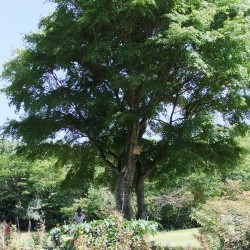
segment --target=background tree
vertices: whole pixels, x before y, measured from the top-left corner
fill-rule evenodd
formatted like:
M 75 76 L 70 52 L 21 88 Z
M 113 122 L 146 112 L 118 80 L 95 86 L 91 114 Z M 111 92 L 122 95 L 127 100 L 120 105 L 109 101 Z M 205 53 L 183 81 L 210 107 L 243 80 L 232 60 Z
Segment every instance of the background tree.
M 197 226 L 198 222 L 190 217 L 193 210 L 199 210 L 208 201 L 219 199 L 225 199 L 230 198 L 235 200 L 235 197 L 237 186 L 228 184 L 233 183 L 240 184 L 241 190 L 248 192 L 250 188 L 249 184 L 250 180 L 249 151 L 250 147 L 249 140 L 249 134 L 244 138 L 238 140 L 238 144 L 244 149 L 244 156 L 241 162 L 234 163 L 234 167 L 230 172 L 230 168 L 226 167 L 223 168 L 227 171 L 215 170 L 211 173 L 204 171 L 198 166 L 198 170 L 190 174 L 179 174 L 173 173 L 161 178 L 161 184 L 158 180 L 158 178 L 150 178 L 152 182 L 146 182 L 146 189 L 147 197 L 146 201 L 148 209 L 148 214 L 149 218 L 153 219 L 160 223 L 165 229 L 183 229 Z M 210 160 L 208 164 L 212 164 Z
M 21 156 L 17 156 L 14 148 L 16 145 L 7 141 L 1 140 L 0 145 L 1 154 L 0 155 L 0 222 L 9 218 L 24 230 L 28 230 L 28 220 L 34 222 L 42 219 L 46 219 L 46 228 L 49 229 L 59 223 L 67 219 L 61 211 L 61 207 L 70 206 L 74 199 L 82 197 L 83 195 L 82 191 L 68 190 L 63 190 L 60 188 L 61 184 L 64 179 L 68 169 L 54 168 L 55 160 L 49 159 L 45 161 L 39 161 L 31 162 Z M 32 223 L 32 227 L 34 227 L 35 223 Z
M 107 176 L 112 176 L 111 171 L 116 175 L 115 189 L 117 208 L 129 219 L 134 216 L 131 204 L 131 195 L 135 172 L 137 172 L 136 185 L 140 218 L 145 216 L 143 189 L 144 181 L 151 173 L 171 160 L 173 151 L 168 148 L 174 143 L 178 152 L 177 141 L 183 141 L 182 128 L 192 123 L 191 141 L 198 134 L 200 139 L 206 127 L 212 129 L 216 122 L 214 118 L 218 114 L 235 129 L 228 140 L 228 133 L 223 133 L 212 142 L 214 146 L 223 144 L 226 150 L 229 140 L 234 145 L 233 136 L 245 132 L 244 121 L 249 105 L 249 5 L 248 1 L 227 0 L 223 1 L 181 0 L 174 1 L 152 0 L 131 1 L 57 0 L 56 11 L 40 22 L 40 31 L 26 36 L 26 48 L 22 51 L 18 51 L 16 57 L 5 65 L 3 76 L 12 83 L 4 90 L 18 110 L 23 109 L 24 115 L 21 120 L 9 122 L 5 132 L 23 139 L 27 150 L 41 154 L 48 149 L 48 143 L 59 147 L 65 144 L 74 149 L 76 145 L 100 155 L 107 168 Z M 151 132 L 159 140 L 153 143 L 145 138 L 146 134 Z M 203 150 L 196 150 L 196 154 L 203 160 Z M 211 144 L 200 140 L 201 149 Z M 146 151 L 139 156 L 139 145 Z M 86 164 L 86 169 L 91 169 L 91 164 Z M 65 138 L 59 139 L 63 132 Z M 166 173 L 170 168 L 163 168 Z
M 75 214 L 78 207 L 80 207 L 83 209 L 83 213 L 86 218 L 86 221 L 89 222 L 94 220 L 98 220 L 103 219 L 114 212 L 116 208 L 115 204 L 115 200 L 114 196 L 112 192 L 106 188 L 101 188 L 91 187 L 88 191 L 86 197 L 74 200 L 70 207 L 64 207 L 60 210 L 66 215 L 66 217 L 72 218 Z

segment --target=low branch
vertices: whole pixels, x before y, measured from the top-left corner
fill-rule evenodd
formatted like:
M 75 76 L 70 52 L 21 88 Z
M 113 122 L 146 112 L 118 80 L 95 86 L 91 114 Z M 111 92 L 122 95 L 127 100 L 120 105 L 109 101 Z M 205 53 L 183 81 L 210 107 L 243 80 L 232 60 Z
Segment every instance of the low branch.
M 100 155 L 104 161 L 107 165 L 106 166 L 113 172 L 117 174 L 118 174 L 118 169 L 116 167 L 112 162 L 108 160 L 103 150 L 99 147 L 98 148 Z
M 143 181 L 147 178 L 156 167 L 158 163 L 155 159 L 154 161 L 152 161 L 151 165 L 147 168 L 141 176 L 140 179 Z

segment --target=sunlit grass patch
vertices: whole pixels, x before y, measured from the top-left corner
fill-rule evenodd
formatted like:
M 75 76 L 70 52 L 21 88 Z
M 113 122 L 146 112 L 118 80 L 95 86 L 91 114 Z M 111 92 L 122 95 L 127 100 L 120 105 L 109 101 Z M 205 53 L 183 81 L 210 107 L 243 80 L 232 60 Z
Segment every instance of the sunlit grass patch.
M 198 234 L 198 229 L 185 229 L 187 230 L 168 231 L 158 232 L 155 236 L 151 237 L 151 240 L 155 241 L 158 244 L 170 246 L 174 247 L 179 246 L 185 247 L 189 246 L 195 248 L 199 248 L 200 246 L 197 240 L 194 236 L 196 234 Z

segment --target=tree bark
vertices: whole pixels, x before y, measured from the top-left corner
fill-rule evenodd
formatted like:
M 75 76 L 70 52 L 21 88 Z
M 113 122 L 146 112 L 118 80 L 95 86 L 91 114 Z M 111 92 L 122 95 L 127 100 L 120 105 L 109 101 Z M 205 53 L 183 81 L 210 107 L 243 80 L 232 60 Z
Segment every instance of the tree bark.
M 146 220 L 147 218 L 147 211 L 145 201 L 144 185 L 146 179 L 155 168 L 156 166 L 156 161 L 154 161 L 147 167 L 145 171 L 143 171 L 141 167 L 141 164 L 138 160 L 136 168 L 136 173 L 135 188 L 137 200 L 137 213 L 136 218 L 138 219 L 142 219 Z
M 144 180 L 141 178 L 139 178 L 136 182 L 135 186 L 137 202 L 137 213 L 136 217 L 137 219 L 141 219 L 146 220 L 147 218 L 147 214 L 145 201 L 144 192 Z
M 136 165 L 137 159 L 137 155 L 135 155 L 133 151 L 138 142 L 138 138 L 139 124 L 138 122 L 135 122 L 131 131 L 128 137 L 125 155 L 124 160 L 121 165 L 121 169 L 118 174 L 117 179 L 116 185 L 115 189 L 116 197 L 117 210 L 121 212 L 126 219 L 130 220 L 135 218 L 134 213 L 131 202 L 132 192 L 133 181 Z
M 120 172 L 117 178 L 116 188 L 115 190 L 116 196 L 116 200 L 117 210 L 121 212 L 125 218 L 129 220 L 134 219 L 134 212 L 132 208 L 131 199 L 132 185 L 133 181 L 133 177 L 132 175 L 128 175 L 123 172 Z

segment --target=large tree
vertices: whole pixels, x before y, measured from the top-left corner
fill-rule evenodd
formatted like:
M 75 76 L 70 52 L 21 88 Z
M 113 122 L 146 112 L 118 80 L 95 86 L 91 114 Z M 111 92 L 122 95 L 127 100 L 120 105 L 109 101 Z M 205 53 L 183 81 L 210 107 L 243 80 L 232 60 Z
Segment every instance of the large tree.
M 145 216 L 143 186 L 146 178 L 157 168 L 163 172 L 174 171 L 176 158 L 172 155 L 178 151 L 178 145 L 191 140 L 189 147 L 202 160 L 205 155 L 217 152 L 217 164 L 220 143 L 228 153 L 235 142 L 228 135 L 234 133 L 217 129 L 216 136 L 205 136 L 208 128 L 214 131 L 215 115 L 219 115 L 235 130 L 242 132 L 244 128 L 243 123 L 249 107 L 249 1 L 227 0 L 129 0 L 125 1 L 119 0 L 53 0 L 57 5 L 56 10 L 49 16 L 41 20 L 39 32 L 26 35 L 26 49 L 17 51 L 17 56 L 5 65 L 3 76 L 12 83 L 5 90 L 12 104 L 25 113 L 20 120 L 9 122 L 6 132 L 21 138 L 30 152 L 41 153 L 55 145 L 65 145 L 82 148 L 82 153 L 91 152 L 91 155 L 99 154 L 107 168 L 107 177 L 110 171 L 116 175 L 116 194 L 117 208 L 124 213 L 126 218 L 132 218 L 131 193 L 134 181 L 136 181 L 136 188 L 141 217 Z M 155 141 L 148 140 L 146 134 L 154 134 Z M 198 164 L 192 164 L 192 172 Z M 187 154 L 189 161 L 193 154 Z M 209 148 L 205 153 L 202 149 Z M 141 145 L 143 152 L 139 153 Z

